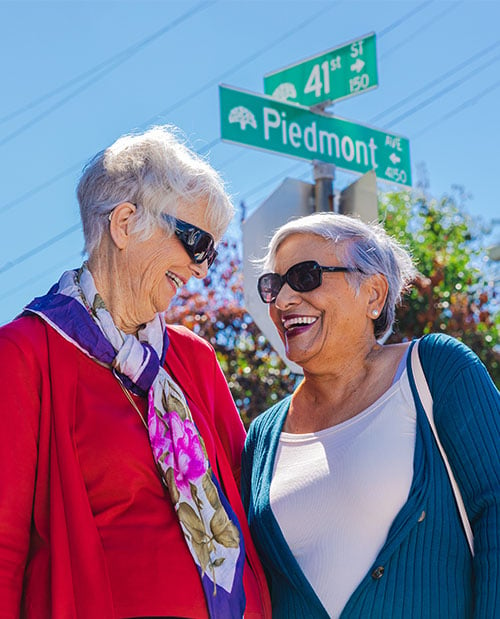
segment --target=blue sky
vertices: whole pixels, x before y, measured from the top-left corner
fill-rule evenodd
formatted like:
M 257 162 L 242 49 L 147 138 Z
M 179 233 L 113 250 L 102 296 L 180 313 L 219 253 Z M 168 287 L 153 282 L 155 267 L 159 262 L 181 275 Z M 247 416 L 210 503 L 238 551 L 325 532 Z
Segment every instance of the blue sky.
M 8 321 L 32 298 L 46 291 L 65 269 L 80 265 L 82 243 L 74 188 L 84 162 L 124 133 L 166 121 L 180 126 L 196 150 L 208 151 L 209 160 L 222 174 L 237 205 L 243 199 L 251 212 L 288 176 L 312 181 L 311 164 L 282 156 L 220 142 L 218 86 L 220 82 L 262 94 L 264 74 L 374 31 L 377 36 L 379 88 L 335 104 L 330 111 L 352 121 L 402 135 L 409 138 L 414 182 L 425 164 L 432 194 L 439 197 L 457 183 L 472 195 L 467 207 L 470 214 L 488 223 L 500 217 L 498 181 L 500 158 L 500 33 L 500 2 L 467 0 L 453 2 L 367 1 L 229 1 L 54 2 L 0 1 L 2 94 L 0 104 L 1 195 L 0 200 L 0 325 Z M 354 174 L 338 171 L 334 187 L 341 189 L 356 179 Z M 500 236 L 500 224 L 494 226 L 494 240 Z

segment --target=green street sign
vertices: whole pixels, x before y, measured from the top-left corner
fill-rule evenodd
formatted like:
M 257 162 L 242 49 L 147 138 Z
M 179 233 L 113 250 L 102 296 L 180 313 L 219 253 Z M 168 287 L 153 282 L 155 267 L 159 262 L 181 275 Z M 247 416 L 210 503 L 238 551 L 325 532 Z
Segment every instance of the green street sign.
M 361 38 L 337 47 L 264 76 L 264 89 L 265 93 L 279 100 L 296 103 L 310 107 L 320 104 L 326 104 L 363 93 L 376 87 L 378 83 L 375 34 L 372 33 Z
M 349 171 L 363 174 L 373 169 L 378 178 L 411 187 L 411 175 L 409 142 L 406 138 L 325 114 L 313 112 L 305 107 L 281 102 L 264 95 L 260 95 L 223 85 L 219 86 L 220 101 L 221 135 L 223 140 L 310 161 L 319 160 Z

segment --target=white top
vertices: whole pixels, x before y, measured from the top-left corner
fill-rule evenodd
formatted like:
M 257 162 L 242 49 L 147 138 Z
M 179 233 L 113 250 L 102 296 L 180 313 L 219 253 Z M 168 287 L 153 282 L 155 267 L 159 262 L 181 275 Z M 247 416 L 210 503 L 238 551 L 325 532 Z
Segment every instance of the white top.
M 416 411 L 405 369 L 399 380 L 371 406 L 345 422 L 315 433 L 303 434 L 281 433 L 270 490 L 271 508 L 290 548 L 303 572 L 331 617 L 338 618 L 349 598 L 373 564 L 387 537 L 391 524 L 407 499 L 413 476 L 413 462 L 416 433 Z

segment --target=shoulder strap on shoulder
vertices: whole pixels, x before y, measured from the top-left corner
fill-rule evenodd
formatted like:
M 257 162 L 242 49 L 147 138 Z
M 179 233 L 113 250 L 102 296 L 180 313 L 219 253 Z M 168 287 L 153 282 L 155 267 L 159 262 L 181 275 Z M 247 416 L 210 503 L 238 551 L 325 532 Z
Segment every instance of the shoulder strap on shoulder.
M 412 347 L 411 356 L 411 367 L 418 394 L 428 420 L 447 471 L 461 519 L 464 530 L 472 556 L 474 556 L 473 538 L 473 534 L 462 497 L 451 468 L 445 451 L 440 440 L 434 421 L 433 412 L 433 400 L 420 360 L 418 352 L 418 341 L 416 341 Z

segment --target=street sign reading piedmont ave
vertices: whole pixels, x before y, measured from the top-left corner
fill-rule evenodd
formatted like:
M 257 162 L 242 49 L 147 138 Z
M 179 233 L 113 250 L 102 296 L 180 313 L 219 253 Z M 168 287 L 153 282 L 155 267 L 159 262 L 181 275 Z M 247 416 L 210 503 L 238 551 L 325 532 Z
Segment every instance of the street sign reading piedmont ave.
M 265 93 L 281 101 L 288 101 L 310 107 L 320 104 L 330 103 L 365 92 L 374 88 L 378 85 L 376 54 L 376 43 L 375 34 L 371 33 L 359 39 L 337 47 L 264 76 L 264 89 Z
M 307 108 L 282 102 L 269 97 L 221 85 L 219 89 L 220 96 L 221 136 L 223 140 L 310 161 L 319 160 L 349 171 L 363 174 L 373 169 L 378 178 L 411 187 L 409 139 L 338 118 L 319 113 L 314 113 Z

